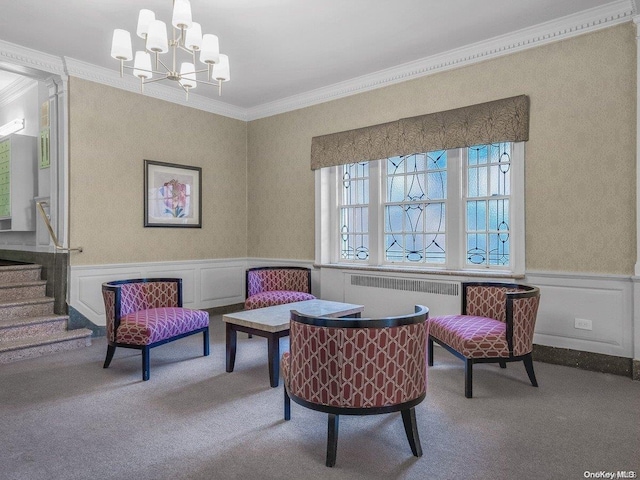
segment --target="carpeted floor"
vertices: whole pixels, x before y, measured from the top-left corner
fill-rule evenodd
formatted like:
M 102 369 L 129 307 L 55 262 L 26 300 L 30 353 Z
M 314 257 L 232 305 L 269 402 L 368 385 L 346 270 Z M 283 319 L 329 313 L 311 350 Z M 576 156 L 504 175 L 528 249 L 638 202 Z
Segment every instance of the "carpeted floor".
M 109 369 L 102 369 L 106 347 L 105 338 L 96 339 L 89 348 L 0 366 L 0 478 L 4 480 L 171 479 L 526 479 L 583 479 L 591 472 L 632 471 L 640 475 L 640 383 L 627 378 L 535 362 L 540 388 L 531 388 L 522 364 L 509 364 L 505 371 L 493 364 L 474 367 L 474 399 L 463 397 L 463 363 L 440 348 L 435 352 L 435 365 L 429 371 L 429 389 L 426 400 L 416 408 L 424 456 L 419 459 L 412 457 L 399 414 L 359 417 L 341 416 L 337 461 L 335 468 L 325 468 L 327 416 L 292 403 L 292 421 L 282 421 L 282 387 L 269 388 L 266 340 L 240 334 L 235 372 L 226 374 L 224 362 L 224 331 L 220 316 L 212 316 L 212 355 L 202 358 L 201 336 L 187 338 L 151 350 L 151 381 L 141 382 L 140 353 L 119 348 Z

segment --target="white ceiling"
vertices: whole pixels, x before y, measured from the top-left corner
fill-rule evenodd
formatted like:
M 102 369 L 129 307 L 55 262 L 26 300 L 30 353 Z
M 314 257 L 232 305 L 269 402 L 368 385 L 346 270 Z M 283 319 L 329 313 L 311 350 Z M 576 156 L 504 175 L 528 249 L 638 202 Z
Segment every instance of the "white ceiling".
M 213 33 L 219 36 L 221 52 L 230 55 L 231 81 L 224 84 L 221 101 L 238 108 L 251 108 L 443 53 L 615 2 L 607 0 L 228 0 L 191 0 L 193 19 L 202 24 L 203 33 Z M 70 58 L 116 71 L 119 63 L 109 56 L 113 28 L 123 28 L 131 31 L 135 49 L 142 49 L 142 40 L 135 35 L 138 10 L 142 8 L 152 9 L 158 18 L 170 25 L 172 0 L 0 0 L 0 40 L 56 56 Z M 218 99 L 215 88 L 202 85 L 194 93 Z

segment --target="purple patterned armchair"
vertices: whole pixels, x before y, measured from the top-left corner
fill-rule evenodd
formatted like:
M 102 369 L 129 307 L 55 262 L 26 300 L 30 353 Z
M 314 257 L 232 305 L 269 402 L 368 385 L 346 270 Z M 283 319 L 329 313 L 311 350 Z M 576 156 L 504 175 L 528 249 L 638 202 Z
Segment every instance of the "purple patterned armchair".
M 246 293 L 245 310 L 254 309 L 295 302 L 316 299 L 311 293 L 311 270 L 303 267 L 258 267 L 249 269 L 246 273 Z
M 427 371 L 426 352 L 429 329 L 427 308 L 416 305 L 414 314 L 380 319 L 341 319 L 304 316 L 293 310 L 291 314 L 290 337 L 290 351 L 282 355 L 281 369 L 284 380 L 284 419 L 290 420 L 290 400 L 311 409 L 328 413 L 328 432 L 326 466 L 333 467 L 336 461 L 339 415 L 359 415 L 382 414 L 400 411 L 408 440 L 414 457 L 423 456 L 416 423 L 415 408 L 425 397 L 427 386 Z
M 433 342 L 436 342 L 465 362 L 465 396 L 472 399 L 472 368 L 474 363 L 499 363 L 501 368 L 506 368 L 506 362 L 523 361 L 529 379 L 534 387 L 538 386 L 532 363 L 533 338 L 540 294 L 538 287 L 521 284 L 477 282 L 467 282 L 462 284 L 462 315 L 453 315 L 435 316 L 430 319 L 429 350 L 428 365 L 433 366 Z
M 108 282 L 101 285 L 105 307 L 108 348 L 103 368 L 107 368 L 111 362 L 117 346 L 142 350 L 142 374 L 144 382 L 150 378 L 150 349 L 186 336 L 202 332 L 204 356 L 209 355 L 209 315 L 206 311 L 182 308 L 182 280 L 178 278 L 155 278 L 151 279 L 134 279 Z

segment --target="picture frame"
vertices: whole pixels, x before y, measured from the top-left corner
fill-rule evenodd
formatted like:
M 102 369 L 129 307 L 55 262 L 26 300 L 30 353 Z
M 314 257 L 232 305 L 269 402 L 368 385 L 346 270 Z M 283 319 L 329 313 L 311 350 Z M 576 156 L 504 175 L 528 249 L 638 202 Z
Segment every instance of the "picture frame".
M 144 227 L 159 227 L 202 228 L 202 169 L 198 167 L 148 160 L 144 160 Z

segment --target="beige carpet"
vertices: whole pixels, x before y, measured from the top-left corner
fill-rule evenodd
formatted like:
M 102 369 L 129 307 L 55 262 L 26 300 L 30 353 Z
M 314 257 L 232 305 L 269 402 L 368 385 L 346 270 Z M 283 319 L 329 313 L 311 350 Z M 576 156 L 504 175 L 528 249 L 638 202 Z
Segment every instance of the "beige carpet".
M 419 459 L 412 457 L 399 414 L 362 417 L 341 416 L 337 463 L 333 469 L 325 467 L 326 415 L 292 404 L 292 421 L 282 421 L 282 388 L 269 388 L 266 340 L 240 334 L 235 373 L 224 372 L 224 330 L 219 316 L 213 316 L 211 357 L 201 357 L 201 335 L 184 339 L 151 350 L 151 381 L 141 382 L 140 353 L 119 348 L 109 369 L 102 368 L 106 346 L 105 338 L 94 340 L 92 347 L 0 366 L 0 478 L 4 480 L 111 479 L 440 479 L 583 479 L 586 472 L 631 470 L 640 475 L 640 383 L 626 378 L 535 362 L 540 388 L 531 388 L 522 364 L 509 364 L 505 371 L 492 364 L 474 368 L 474 399 L 463 397 L 463 363 L 440 348 L 435 352 L 435 365 L 430 369 L 428 398 L 416 408 L 424 456 Z

